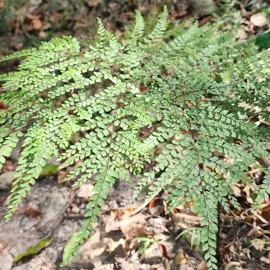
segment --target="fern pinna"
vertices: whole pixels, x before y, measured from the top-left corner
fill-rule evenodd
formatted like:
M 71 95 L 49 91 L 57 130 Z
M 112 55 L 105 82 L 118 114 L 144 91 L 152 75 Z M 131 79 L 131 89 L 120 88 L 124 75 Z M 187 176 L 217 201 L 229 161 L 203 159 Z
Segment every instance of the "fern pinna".
M 75 188 L 89 179 L 94 179 L 95 185 L 81 230 L 73 236 L 66 248 L 63 262 L 64 266 L 89 236 L 104 204 L 112 184 L 117 179 L 129 180 L 131 175 L 139 176 L 142 180 L 134 193 L 138 194 L 148 186 L 147 200 L 165 188 L 169 192 L 168 211 L 183 203 L 192 201 L 195 209 L 201 218 L 201 225 L 197 230 L 209 269 L 217 269 L 216 250 L 216 240 L 218 229 L 218 203 L 227 211 L 231 205 L 238 207 L 237 201 L 233 196 L 231 187 L 234 182 L 252 182 L 247 173 L 250 165 L 260 168 L 265 174 L 264 182 L 259 188 L 252 207 L 259 207 L 268 196 L 270 185 L 269 168 L 263 167 L 259 161 L 261 156 L 270 158 L 266 146 L 269 122 L 269 95 L 270 55 L 269 50 L 258 51 L 252 41 L 236 44 L 231 33 L 223 32 L 215 25 L 198 26 L 197 22 L 191 25 L 189 21 L 167 32 L 167 9 L 165 8 L 152 32 L 146 35 L 143 17 L 137 11 L 135 25 L 131 34 L 120 41 L 98 21 L 97 39 L 86 48 L 81 48 L 78 41 L 72 37 L 54 38 L 51 42 L 42 44 L 39 48 L 27 50 L 4 57 L 1 61 L 23 57 L 17 71 L 1 75 L 2 89 L 0 99 L 7 107 L 1 111 L 0 163 L 3 164 L 19 141 L 24 142 L 8 204 L 5 218 L 7 222 L 35 182 L 46 163 L 55 155 L 62 161 L 62 168 L 73 167 L 65 180 L 77 179 L 74 183 Z M 148 163 L 155 163 L 152 171 L 144 172 L 144 166 Z M 80 133 L 80 139 L 74 143 L 73 136 Z M 149 129 L 148 135 L 142 135 L 141 129 Z

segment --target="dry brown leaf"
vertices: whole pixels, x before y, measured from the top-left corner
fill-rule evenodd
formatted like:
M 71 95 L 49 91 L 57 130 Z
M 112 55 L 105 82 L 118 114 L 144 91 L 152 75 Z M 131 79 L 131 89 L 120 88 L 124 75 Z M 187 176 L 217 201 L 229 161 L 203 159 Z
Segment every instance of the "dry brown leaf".
M 236 38 L 240 40 L 240 41 L 245 40 L 248 38 L 248 34 L 246 32 L 243 28 L 240 28 L 237 33 L 236 36 Z
M 207 265 L 206 261 L 203 260 L 199 265 L 198 264 L 197 270 L 207 270 Z
M 261 251 L 264 250 L 265 244 L 266 244 L 265 240 L 257 238 L 253 239 L 251 241 L 252 246 L 257 250 Z
M 223 270 L 228 270 L 232 269 L 233 266 L 233 269 L 238 270 L 243 270 L 242 266 L 241 268 L 241 263 L 239 262 L 229 262 L 225 267 L 225 269 Z
M 183 265 L 187 263 L 187 259 L 183 249 L 180 248 L 178 251 L 177 256 L 176 254 L 175 261 L 174 259 L 176 265 Z
M 246 194 L 246 199 L 249 203 L 253 204 L 253 200 L 251 194 L 256 191 L 255 190 L 254 186 L 248 184 L 244 187 L 243 192 L 247 193 Z
M 99 4 L 102 3 L 102 0 L 88 0 L 87 2 L 88 6 L 92 6 L 90 7 L 95 6 Z
M 91 261 L 95 258 L 99 257 L 107 248 L 108 244 L 108 239 L 100 239 L 100 233 L 101 232 L 97 231 L 82 245 L 78 254 L 73 260 L 74 263 L 79 263 L 82 261 Z
M 164 203 L 163 199 L 159 198 L 155 198 L 151 200 L 149 204 L 149 211 L 151 214 L 152 215 L 163 215 L 165 214 L 165 210 Z
M 237 197 L 241 197 L 241 192 L 242 194 L 240 187 L 235 183 L 232 184 L 232 188 L 233 194 Z
M 42 22 L 38 19 L 36 19 L 32 21 L 33 27 L 35 30 L 40 30 L 42 27 Z
M 59 183 L 61 183 L 64 178 L 66 177 L 67 173 L 65 171 L 61 170 L 58 172 L 57 181 Z
M 143 225 L 136 223 L 134 223 L 127 226 L 121 226 L 121 231 L 122 231 L 124 235 L 127 240 L 131 240 L 138 237 L 150 237 L 153 235 L 145 229 Z
M 141 214 L 138 214 L 131 217 L 128 217 L 128 219 L 120 220 L 122 221 L 116 220 L 115 221 L 116 216 L 112 216 L 108 217 L 107 222 L 106 220 L 105 230 L 107 233 L 111 231 L 115 231 L 119 230 L 123 227 L 124 228 L 129 226 L 134 223 L 137 224 L 145 225 L 146 223 L 145 216 Z
M 40 19 L 40 16 L 29 14 L 28 13 L 27 17 L 30 21 L 31 19 L 32 27 L 35 30 L 40 30 L 42 27 L 42 23 Z M 30 30 L 31 30 L 31 26 L 30 28 L 27 29 Z
M 255 25 L 255 26 L 262 27 L 266 25 L 267 25 L 268 22 L 266 16 L 264 12 L 260 12 L 260 13 L 253 14 L 250 18 L 251 23 Z
M 270 265 L 270 259 L 266 257 L 261 257 L 260 260 L 261 261 L 266 263 Z
M 177 231 L 180 229 L 186 229 L 192 227 L 197 226 L 200 224 L 201 218 L 197 216 L 192 215 L 183 213 L 172 213 L 172 218 L 174 223 L 175 231 Z
M 162 256 L 169 260 L 173 259 L 169 256 L 166 246 L 162 244 L 159 244 L 158 247 L 160 251 L 162 254 Z

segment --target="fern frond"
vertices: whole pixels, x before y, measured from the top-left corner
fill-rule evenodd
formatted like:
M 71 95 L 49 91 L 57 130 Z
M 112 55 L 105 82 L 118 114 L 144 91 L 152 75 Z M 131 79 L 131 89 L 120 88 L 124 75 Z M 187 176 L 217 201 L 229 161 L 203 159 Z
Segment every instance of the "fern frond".
M 36 51 L 36 50 L 34 47 L 33 49 L 29 49 L 16 52 L 15 52 L 11 54 L 0 58 L 0 62 L 8 61 L 10 60 L 19 58 L 28 56 L 32 54 L 32 53 Z
M 263 203 L 269 199 L 270 189 L 270 174 L 269 170 L 268 170 L 265 175 L 263 183 L 260 187 L 255 200 L 253 208 L 256 209 L 256 208 L 258 209 Z
M 160 17 L 156 24 L 154 29 L 153 30 L 149 35 L 145 42 L 156 42 L 162 40 L 164 36 L 165 32 L 167 28 L 168 20 L 168 11 L 166 6 L 164 6 L 163 12 L 162 12 Z
M 139 40 L 144 34 L 145 25 L 143 17 L 142 18 L 141 12 L 137 10 L 136 12 L 135 23 L 133 30 L 131 34 L 132 40 Z
M 259 207 L 269 195 L 269 169 L 259 164 L 261 156 L 270 158 L 267 146 L 270 131 L 266 124 L 270 122 L 269 104 L 270 90 L 269 69 L 269 50 L 258 51 L 252 42 L 235 43 L 231 32 L 220 33 L 218 25 L 207 25 L 200 27 L 190 21 L 167 32 L 168 11 L 165 7 L 153 30 L 148 36 L 144 36 L 144 21 L 141 14 L 137 11 L 135 25 L 131 34 L 121 41 L 112 33 L 107 30 L 99 19 L 96 39 L 83 52 L 76 38 L 68 37 L 55 38 L 50 42 L 43 42 L 39 48 L 20 52 L 3 58 L 2 61 L 22 57 L 17 71 L 0 75 L 1 88 L 0 101 L 5 104 L 5 109 L 0 111 L 0 169 L 20 140 L 24 142 L 8 204 L 5 219 L 7 221 L 35 182 L 46 163 L 55 155 L 62 163 L 61 168 L 72 167 L 64 181 L 75 180 L 73 186 L 78 187 L 89 179 L 94 183 L 94 194 L 90 199 L 82 229 L 70 240 L 64 252 L 63 265 L 67 264 L 94 230 L 112 183 L 118 178 L 129 182 L 132 175 L 142 179 L 135 191 L 135 196 L 146 190 L 148 201 L 163 189 L 168 189 L 168 211 L 181 204 L 193 202 L 197 213 L 201 220 L 201 227 L 195 228 L 197 240 L 201 243 L 209 269 L 217 269 L 215 256 L 218 227 L 218 203 L 227 211 L 231 205 L 237 208 L 239 204 L 233 194 L 231 187 L 233 183 L 242 182 L 252 184 L 257 191 L 254 209 Z M 251 164 L 267 174 L 261 187 L 256 187 L 247 173 Z

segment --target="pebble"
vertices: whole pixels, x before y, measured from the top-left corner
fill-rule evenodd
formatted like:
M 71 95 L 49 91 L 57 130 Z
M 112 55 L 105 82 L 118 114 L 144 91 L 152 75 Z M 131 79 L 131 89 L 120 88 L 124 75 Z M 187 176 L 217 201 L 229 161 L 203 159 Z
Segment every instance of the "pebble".
M 80 210 L 77 206 L 73 206 L 71 212 L 75 214 L 81 213 L 80 212 Z

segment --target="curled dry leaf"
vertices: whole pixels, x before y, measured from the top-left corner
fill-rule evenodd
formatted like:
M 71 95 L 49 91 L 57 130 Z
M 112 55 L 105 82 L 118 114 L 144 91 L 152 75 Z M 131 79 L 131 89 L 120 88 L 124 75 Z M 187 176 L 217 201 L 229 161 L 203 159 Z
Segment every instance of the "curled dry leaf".
M 201 218 L 197 216 L 189 214 L 181 213 L 172 213 L 172 217 L 175 229 L 175 231 L 177 231 L 181 229 L 186 229 L 192 227 L 198 226 L 200 224 Z
M 31 23 L 32 25 L 27 27 L 27 30 L 33 30 L 31 29 L 38 30 L 42 29 L 42 23 L 40 19 L 40 16 L 39 16 L 28 14 L 27 17 L 30 21 L 31 19 Z
M 239 197 L 241 197 L 242 194 L 241 189 L 238 184 L 234 183 L 232 185 L 232 189 L 234 196 Z
M 145 229 L 143 225 L 136 223 L 134 223 L 127 226 L 121 226 L 121 229 L 124 235 L 127 240 L 131 240 L 135 238 L 142 237 L 149 237 L 153 235 Z
M 266 243 L 267 242 L 263 239 L 257 238 L 255 238 L 251 240 L 251 244 L 256 250 L 263 251 L 265 247 Z
M 153 215 L 163 215 L 165 214 L 164 201 L 160 198 L 155 198 L 151 200 L 149 204 L 149 212 Z
M 198 265 L 197 270 L 207 270 L 207 264 L 205 260 L 204 260 Z
M 175 264 L 178 265 L 183 265 L 187 263 L 187 259 L 183 249 L 181 247 L 178 251 L 178 252 L 175 258 Z
M 248 35 L 246 31 L 244 30 L 246 29 L 240 28 L 237 33 L 236 36 L 236 38 L 240 40 L 240 41 L 245 40 L 248 38 Z
M 111 231 L 124 230 L 129 230 L 127 229 L 132 227 L 130 226 L 133 224 L 147 225 L 146 224 L 145 216 L 141 214 L 138 214 L 131 217 L 129 217 L 120 221 L 118 220 L 116 220 L 117 215 L 112 215 L 107 219 L 105 227 L 105 230 L 107 233 Z
M 159 244 L 158 247 L 161 252 L 163 256 L 164 257 L 169 260 L 173 259 L 169 256 L 166 246 L 162 244 Z
M 60 170 L 59 172 L 58 170 L 57 182 L 60 183 L 61 183 L 64 178 L 65 178 L 67 174 L 66 171 Z

